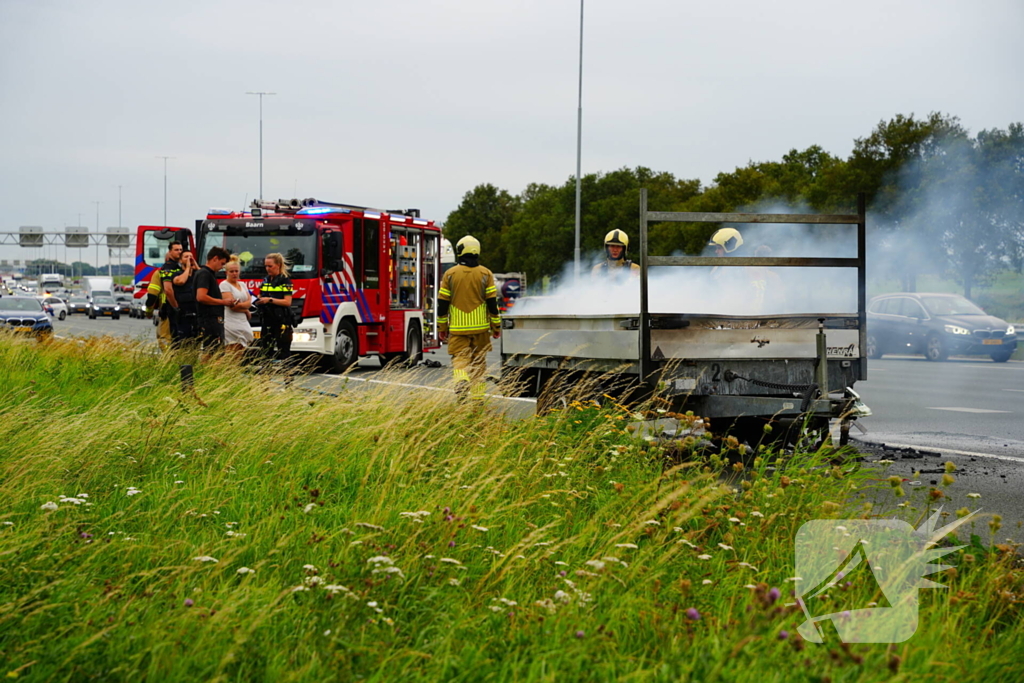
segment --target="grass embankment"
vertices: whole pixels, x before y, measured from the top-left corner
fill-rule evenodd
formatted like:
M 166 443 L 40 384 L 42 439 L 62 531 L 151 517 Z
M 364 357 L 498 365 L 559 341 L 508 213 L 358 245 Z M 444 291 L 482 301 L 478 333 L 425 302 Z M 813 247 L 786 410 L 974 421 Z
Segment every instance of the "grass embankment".
M 1011 681 L 1020 673 L 1022 572 L 1011 569 L 1011 556 L 971 549 L 953 556 L 957 568 L 936 576 L 950 589 L 922 591 L 920 628 L 908 642 L 896 645 L 808 643 L 796 634 L 804 618 L 791 595 L 795 533 L 805 520 L 870 515 L 844 505 L 876 475 L 851 464 L 836 469 L 815 454 L 795 456 L 773 468 L 766 456 L 742 467 L 713 459 L 667 467 L 655 448 L 624 431 L 626 413 L 582 408 L 516 422 L 456 405 L 449 394 L 375 385 L 324 398 L 282 388 L 279 380 L 222 367 L 197 372 L 198 398 L 180 394 L 175 364 L 114 341 L 35 343 L 0 339 L 0 379 L 6 395 L 0 410 L 0 674 L 32 680 L 434 680 Z M 837 611 L 878 599 L 874 587 L 860 582 L 836 588 L 825 611 Z M 909 520 L 918 524 L 925 511 L 905 509 Z

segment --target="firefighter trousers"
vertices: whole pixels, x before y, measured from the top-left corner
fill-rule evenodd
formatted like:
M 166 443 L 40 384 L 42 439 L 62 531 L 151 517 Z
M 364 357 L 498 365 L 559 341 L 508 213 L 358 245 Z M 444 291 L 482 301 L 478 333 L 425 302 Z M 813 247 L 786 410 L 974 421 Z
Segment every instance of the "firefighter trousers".
M 485 378 L 487 363 L 487 355 L 492 349 L 490 331 L 469 334 L 451 335 L 447 343 L 448 354 L 452 357 L 453 376 L 456 383 L 456 393 L 460 400 L 467 398 L 483 400 L 486 389 Z

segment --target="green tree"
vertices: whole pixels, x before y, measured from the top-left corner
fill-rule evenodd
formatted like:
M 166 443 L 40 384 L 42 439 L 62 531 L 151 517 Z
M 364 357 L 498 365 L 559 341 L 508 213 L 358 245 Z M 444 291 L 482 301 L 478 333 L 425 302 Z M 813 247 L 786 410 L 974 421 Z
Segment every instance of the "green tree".
M 444 228 L 444 235 L 454 244 L 465 235 L 471 234 L 481 242 L 482 259 L 493 272 L 504 272 L 507 268 L 507 257 L 503 238 L 503 234 L 514 221 L 520 209 L 520 200 L 506 191 L 488 183 L 477 186 L 465 194 L 459 206 L 448 215 Z

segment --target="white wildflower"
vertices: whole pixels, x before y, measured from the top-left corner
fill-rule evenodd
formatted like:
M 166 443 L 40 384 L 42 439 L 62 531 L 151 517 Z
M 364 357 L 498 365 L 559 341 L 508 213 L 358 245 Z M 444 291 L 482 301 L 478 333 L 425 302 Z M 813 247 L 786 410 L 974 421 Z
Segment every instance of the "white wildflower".
M 255 570 L 247 567 L 242 566 L 244 567 L 240 567 L 237 571 L 238 574 L 242 575 L 255 573 Z
M 745 562 L 740 562 L 739 561 L 738 566 L 746 567 L 754 571 L 757 571 L 757 568 L 749 563 Z
M 178 480 L 174 481 L 174 484 L 182 484 L 186 483 L 182 480 Z
M 326 629 L 328 630 L 325 630 L 323 635 L 325 636 L 329 636 L 331 633 L 332 632 L 331 629 Z
M 758 511 L 753 511 L 749 514 L 753 517 L 763 518 L 764 517 L 763 513 L 762 513 Z
M 498 605 L 493 605 L 489 606 L 489 608 L 492 612 L 499 613 L 504 611 L 504 608 Z
M 448 558 L 444 557 L 440 559 L 440 562 L 445 563 L 457 565 L 461 565 L 462 564 L 459 560 L 452 558 Z
M 657 520 L 648 520 L 643 523 L 644 525 L 651 526 L 660 526 L 661 522 Z
M 217 563 L 218 561 L 217 559 L 207 555 L 198 556 L 193 558 L 194 561 L 206 562 L 213 563 Z
M 733 550 L 732 546 L 727 545 L 723 543 L 719 543 L 718 546 L 723 549 L 726 550 Z
M 411 518 L 414 520 L 418 521 L 425 517 L 429 516 L 431 511 L 421 510 L 419 511 L 413 511 L 401 512 L 398 514 L 402 517 Z
M 617 548 L 632 549 L 637 549 L 638 547 L 636 544 L 632 543 L 621 543 L 616 545 Z
M 477 525 L 473 525 L 470 527 L 474 529 L 481 532 L 486 532 L 490 530 L 486 527 Z
M 982 494 L 978 493 L 975 493 L 971 492 L 973 493 L 968 493 L 965 495 L 969 498 L 980 498 Z
M 226 536 L 236 538 L 245 538 L 247 534 L 243 533 L 236 532 L 232 530 L 228 530 L 226 533 Z
M 792 581 L 794 582 L 803 580 L 803 578 L 798 576 L 794 576 L 796 577 L 791 577 L 784 579 L 787 581 Z
M 713 581 L 708 579 L 704 579 L 702 582 L 702 585 L 709 585 L 713 584 Z
M 385 531 L 385 527 L 369 523 L 357 522 L 355 526 L 368 529 L 374 531 L 378 531 L 382 532 Z
M 4 526 L 14 526 L 14 523 L 10 521 L 6 521 L 7 520 L 3 521 L 3 523 Z
M 605 562 L 598 560 L 590 560 L 584 563 L 592 567 L 598 571 L 605 569 Z
M 848 531 L 847 527 L 839 525 L 841 526 L 835 526 L 835 530 L 839 531 L 846 532 Z
M 376 567 L 372 572 L 374 574 L 380 573 L 391 574 L 397 574 L 399 577 L 404 578 L 404 575 L 402 571 L 399 567 L 392 566 Z
M 305 585 L 299 585 L 291 589 L 291 592 L 298 592 L 307 591 L 310 589 Z
M 694 544 L 686 539 L 682 539 L 678 541 L 675 543 L 680 544 L 684 544 L 691 548 L 696 549 L 699 547 Z
M 553 596 L 555 601 L 567 604 L 571 601 L 571 596 L 567 593 L 561 590 L 557 590 Z
M 384 556 L 376 556 L 367 560 L 367 564 L 373 564 L 378 565 L 382 564 L 389 565 L 393 565 L 393 561 L 390 557 Z
M 324 583 L 324 579 L 320 576 L 312 575 L 314 576 L 309 576 L 304 579 L 304 583 L 308 586 L 316 586 L 320 585 Z
M 751 584 L 748 584 L 744 585 L 744 588 L 751 589 L 756 589 L 757 587 L 755 585 Z
M 492 601 L 497 601 L 507 606 L 517 606 L 518 602 L 502 597 L 492 599 Z
M 303 512 L 307 514 L 311 512 L 316 509 L 317 506 L 316 503 L 309 503 L 303 508 Z
M 455 578 L 451 578 L 447 581 L 449 585 L 457 587 L 460 586 L 460 580 L 459 580 Z
M 350 590 L 346 586 L 335 584 L 323 586 L 323 589 L 328 591 L 332 593 L 344 592 L 345 593 L 350 593 Z
M 698 555 L 698 559 L 703 560 L 711 560 L 712 556 L 708 554 L 701 554 L 703 555 Z
M 568 563 L 567 563 L 563 561 L 556 561 L 553 563 L 557 566 L 568 566 Z
M 310 564 L 304 564 L 302 568 L 307 571 L 317 572 L 317 568 L 314 565 Z
M 126 496 L 130 496 L 129 497 L 142 493 L 142 491 L 141 490 L 134 487 L 129 487 L 126 491 Z
M 876 460 L 877 464 L 884 465 L 889 465 L 894 464 L 895 461 L 887 459 L 881 459 L 877 461 Z

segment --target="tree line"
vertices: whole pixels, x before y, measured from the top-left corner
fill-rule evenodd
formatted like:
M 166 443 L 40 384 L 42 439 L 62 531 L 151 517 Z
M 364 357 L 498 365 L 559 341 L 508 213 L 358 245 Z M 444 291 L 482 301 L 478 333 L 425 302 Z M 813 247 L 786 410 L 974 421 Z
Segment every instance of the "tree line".
M 966 295 L 1002 268 L 1024 272 L 1024 124 L 1014 122 L 1004 129 L 983 130 L 973 136 L 955 116 L 935 112 L 924 118 L 900 115 L 880 123 L 865 137 L 857 138 L 849 158 L 839 158 L 815 144 L 802 151 L 794 149 L 777 161 L 757 161 L 717 175 L 710 185 L 640 166 L 584 175 L 581 185 L 581 246 L 584 251 L 600 254 L 604 235 L 613 228 L 637 235 L 639 188 L 647 188 L 649 211 L 749 212 L 772 202 L 816 213 L 855 213 L 858 193 L 864 192 L 868 200 L 870 249 L 876 252 L 874 275 L 901 278 L 911 291 L 919 274 L 939 274 L 960 282 Z M 524 271 L 532 282 L 544 276 L 558 276 L 573 257 L 575 238 L 575 177 L 558 186 L 532 183 L 517 195 L 486 182 L 469 190 L 445 222 L 445 234 L 453 243 L 468 233 L 481 240 L 485 263 L 495 272 Z M 650 253 L 700 253 L 718 225 L 702 223 L 662 223 L 649 226 Z

